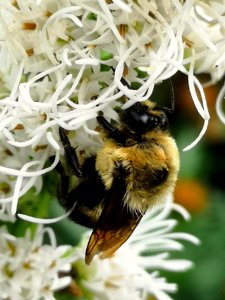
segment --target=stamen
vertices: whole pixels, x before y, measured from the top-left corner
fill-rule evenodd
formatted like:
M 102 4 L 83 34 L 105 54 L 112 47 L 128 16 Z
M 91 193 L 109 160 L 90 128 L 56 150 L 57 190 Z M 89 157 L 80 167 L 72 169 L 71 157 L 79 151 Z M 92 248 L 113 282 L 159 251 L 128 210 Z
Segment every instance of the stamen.
M 37 224 L 51 224 L 56 223 L 62 220 L 67 218 L 71 213 L 74 209 L 76 204 L 76 202 L 73 207 L 66 213 L 58 217 L 49 219 L 45 219 L 33 217 L 23 214 L 17 214 L 17 216 L 23 220 L 31 222 Z
M 59 145 L 53 137 L 52 133 L 51 132 L 47 132 L 47 139 L 49 143 L 53 148 L 54 149 L 57 151 L 60 151 L 60 147 Z
M 128 29 L 126 24 L 120 24 L 119 26 L 119 30 L 121 37 L 125 38 L 125 33 L 126 35 L 127 29 Z
M 26 50 L 27 56 L 29 57 L 33 55 L 34 53 L 34 49 L 32 48 L 30 48 Z
M 203 127 L 197 138 L 189 145 L 182 150 L 184 151 L 188 151 L 198 144 L 198 143 L 202 138 L 206 132 L 208 127 L 208 122 L 210 121 L 206 120 L 205 119 Z
M 17 177 L 17 180 L 15 185 L 13 197 L 12 199 L 11 214 L 14 215 L 16 214 L 17 206 L 19 198 L 19 192 L 21 188 L 23 179 L 23 176 L 21 175 Z M 21 173 L 25 171 L 31 167 L 37 165 L 41 164 L 40 163 L 39 161 L 33 161 L 28 163 L 27 163 L 22 167 L 21 172 Z
M 24 62 L 23 60 L 20 64 L 19 69 L 18 67 L 17 75 L 14 82 L 12 90 L 10 94 L 10 100 L 14 101 L 16 99 L 18 90 L 19 89 L 19 85 L 22 75 L 24 68 Z
M 57 240 L 56 239 L 55 234 L 52 228 L 48 227 L 46 227 L 42 229 L 42 233 L 41 233 L 42 235 L 46 233 L 48 235 L 50 242 L 51 246 L 54 248 L 56 248 L 57 244 Z
M 43 14 L 47 17 L 48 17 L 52 16 L 52 12 L 48 11 L 47 11 Z
M 37 24 L 35 23 L 30 22 L 28 23 L 23 23 L 22 25 L 22 29 L 25 30 L 35 30 L 37 26 Z

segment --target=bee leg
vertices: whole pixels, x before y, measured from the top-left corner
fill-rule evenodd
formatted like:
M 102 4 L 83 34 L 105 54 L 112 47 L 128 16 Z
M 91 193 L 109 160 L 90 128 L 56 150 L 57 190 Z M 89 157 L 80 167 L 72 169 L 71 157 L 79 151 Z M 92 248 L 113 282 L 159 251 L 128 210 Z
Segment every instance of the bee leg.
M 68 138 L 65 130 L 61 127 L 59 127 L 59 135 L 64 148 L 65 156 L 66 161 L 68 165 L 72 170 L 74 174 L 78 177 L 82 177 L 82 173 L 81 169 L 79 165 L 78 157 L 77 156 L 74 148 L 72 147 Z
M 60 177 L 60 179 L 58 187 L 57 196 L 58 199 L 60 204 L 65 208 L 68 200 L 69 186 L 69 176 L 65 174 L 64 168 L 63 167 L 60 161 L 55 168 L 55 170 L 59 173 Z
M 130 89 L 132 89 L 128 82 L 122 77 L 121 76 L 121 80 L 120 80 L 123 85 Z M 113 72 L 113 75 L 115 75 L 115 70 L 112 66 L 111 68 Z
M 68 166 L 73 172 L 77 177 L 81 177 L 82 173 L 75 150 L 74 149 L 71 145 L 66 133 L 66 132 L 63 128 L 59 127 L 59 135 L 64 148 L 65 155 L 65 159 Z M 69 189 L 69 179 L 70 177 L 66 174 L 61 162 L 59 162 L 56 167 L 56 171 L 60 174 L 60 181 L 58 189 L 58 195 L 59 201 L 64 208 L 68 207 L 67 206 Z M 73 203 L 69 209 L 74 205 L 74 200 Z
M 69 217 L 74 222 L 86 227 L 93 228 L 98 219 L 99 215 L 102 210 L 103 202 L 105 192 L 105 188 L 100 177 L 95 168 L 95 163 L 96 157 L 92 156 L 87 158 L 83 164 L 81 169 L 82 175 L 77 186 L 72 190 L 69 188 L 70 176 L 66 175 L 63 167 L 60 161 L 56 167 L 56 171 L 60 174 L 60 179 L 58 191 L 58 197 L 59 201 L 63 208 L 67 211 L 74 207 L 74 208 Z
M 96 118 L 98 122 L 108 135 L 109 137 L 113 139 L 120 144 L 125 145 L 126 139 L 127 139 L 123 133 L 108 122 L 103 115 L 103 113 L 100 113 Z

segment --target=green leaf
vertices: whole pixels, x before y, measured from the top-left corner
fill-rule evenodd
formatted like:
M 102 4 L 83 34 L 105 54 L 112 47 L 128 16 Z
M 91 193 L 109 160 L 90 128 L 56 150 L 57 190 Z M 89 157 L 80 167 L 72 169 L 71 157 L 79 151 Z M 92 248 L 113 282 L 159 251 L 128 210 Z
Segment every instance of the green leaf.
M 97 17 L 95 13 L 90 12 L 87 16 L 87 19 L 90 20 L 96 21 L 97 19 Z
M 109 60 L 109 59 L 113 58 L 113 54 L 102 49 L 100 49 L 100 59 L 104 61 Z

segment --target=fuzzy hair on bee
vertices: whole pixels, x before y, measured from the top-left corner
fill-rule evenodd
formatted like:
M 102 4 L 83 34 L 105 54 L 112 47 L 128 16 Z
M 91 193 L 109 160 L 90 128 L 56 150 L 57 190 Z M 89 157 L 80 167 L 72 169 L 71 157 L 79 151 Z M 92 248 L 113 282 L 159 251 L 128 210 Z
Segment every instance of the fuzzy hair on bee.
M 64 149 L 66 162 L 78 179 L 78 185 L 73 189 L 69 191 L 68 184 L 69 179 L 59 163 L 58 169 L 61 177 L 59 198 L 64 208 L 68 210 L 75 205 L 76 206 L 69 217 L 75 222 L 93 229 L 86 251 L 85 261 L 88 265 L 96 254 L 100 254 L 102 258 L 111 256 L 130 236 L 147 210 L 164 202 L 168 195 L 173 193 L 179 168 L 179 154 L 175 141 L 171 136 L 168 129 L 169 125 L 168 117 L 169 109 L 157 107 L 152 101 L 138 102 L 126 109 L 120 111 L 118 124 L 114 126 L 105 118 L 102 112 L 97 116 L 97 123 L 99 124 L 103 145 L 96 154 L 89 157 L 80 163 L 76 152 L 71 145 L 65 130 L 59 127 L 59 133 Z

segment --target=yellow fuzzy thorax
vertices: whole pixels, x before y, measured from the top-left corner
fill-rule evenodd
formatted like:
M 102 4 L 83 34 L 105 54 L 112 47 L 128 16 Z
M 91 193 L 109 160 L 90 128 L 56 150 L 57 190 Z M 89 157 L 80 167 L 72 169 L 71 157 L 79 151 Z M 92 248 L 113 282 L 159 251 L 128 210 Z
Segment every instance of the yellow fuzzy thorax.
M 117 167 L 120 165 L 127 171 L 128 175 L 126 179 L 127 192 L 123 200 L 125 205 L 126 203 L 131 211 L 145 212 L 149 208 L 164 201 L 166 194 L 173 192 L 174 186 L 176 181 L 179 168 L 179 153 L 175 141 L 168 133 L 151 131 L 145 135 L 145 141 L 143 145 L 139 144 L 135 144 L 129 147 L 123 147 L 110 139 L 106 139 L 103 147 L 98 153 L 96 161 L 96 169 L 101 177 L 107 191 L 112 187 L 114 175 L 116 176 Z M 154 170 L 159 170 L 164 168 L 168 170 L 168 179 L 160 185 L 155 187 L 148 186 L 147 182 L 149 176 L 154 173 Z

